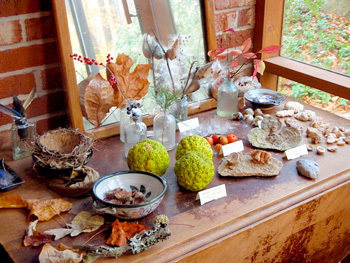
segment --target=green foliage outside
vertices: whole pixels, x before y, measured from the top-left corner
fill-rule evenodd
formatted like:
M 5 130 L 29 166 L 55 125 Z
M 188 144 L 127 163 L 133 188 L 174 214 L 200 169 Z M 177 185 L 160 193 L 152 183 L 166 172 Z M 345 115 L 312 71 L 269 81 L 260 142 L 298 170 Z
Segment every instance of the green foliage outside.
M 331 70 L 339 72 L 343 74 L 350 75 L 350 36 L 349 31 L 350 25 L 350 21 L 340 16 L 329 14 L 324 9 L 326 0 L 286 0 L 286 5 L 285 10 L 282 55 L 294 59 L 302 61 Z M 332 98 L 331 94 L 294 82 L 290 84 L 291 88 L 291 96 L 299 100 L 307 96 L 324 104 L 328 103 Z M 339 105 L 347 105 L 348 101 L 344 99 L 339 99 Z M 281 82 L 282 86 L 287 81 L 283 80 Z M 281 92 L 286 94 L 286 90 L 282 89 Z

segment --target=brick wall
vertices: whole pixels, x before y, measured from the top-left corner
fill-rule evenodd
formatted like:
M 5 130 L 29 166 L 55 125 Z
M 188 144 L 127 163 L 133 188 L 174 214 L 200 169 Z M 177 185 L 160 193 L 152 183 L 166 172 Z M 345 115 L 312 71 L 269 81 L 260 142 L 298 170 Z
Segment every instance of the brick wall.
M 36 86 L 36 97 L 27 110 L 27 116 L 31 121 L 36 122 L 38 133 L 41 134 L 47 130 L 68 125 L 68 119 L 66 113 L 60 71 L 60 64 L 55 31 L 55 25 L 49 0 L 0 0 L 0 103 L 12 106 L 12 96 L 16 95 L 20 100 L 24 101 L 32 88 Z M 255 0 L 215 0 L 215 23 L 218 47 L 240 46 L 247 37 L 253 38 Z M 11 126 L 11 118 L 0 112 L 0 148 L 9 143 L 9 130 Z M 222 36 L 222 31 L 228 28 L 234 28 L 236 32 L 235 37 L 231 36 L 224 40 Z M 251 74 L 251 66 L 248 65 L 243 74 Z
M 253 40 L 254 29 L 255 19 L 255 6 L 256 0 L 214 0 L 214 14 L 216 35 L 217 47 L 223 48 L 232 47 L 240 47 L 247 38 L 251 38 Z M 237 76 L 252 75 L 252 64 L 249 64 L 244 67 L 244 70 Z M 233 28 L 236 33 L 234 34 L 227 34 L 225 39 L 221 33 L 228 28 Z
M 12 107 L 12 96 L 17 96 L 22 102 L 26 99 L 32 88 L 36 87 L 36 96 L 32 103 L 26 111 L 27 118 L 37 124 L 37 130 L 40 135 L 47 130 L 61 126 L 66 126 L 68 122 L 65 108 L 64 95 L 60 71 L 60 65 L 56 37 L 54 20 L 51 11 L 50 1 L 46 0 L 0 0 L 0 103 Z M 10 136 L 11 118 L 4 114 L 0 113 L 0 149 L 8 145 Z

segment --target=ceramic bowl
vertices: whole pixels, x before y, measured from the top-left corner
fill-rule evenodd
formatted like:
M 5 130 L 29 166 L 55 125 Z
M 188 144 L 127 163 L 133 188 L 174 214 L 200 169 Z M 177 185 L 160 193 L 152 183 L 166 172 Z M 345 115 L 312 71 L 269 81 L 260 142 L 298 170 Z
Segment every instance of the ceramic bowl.
M 110 214 L 122 219 L 137 219 L 146 216 L 154 211 L 162 201 L 167 188 L 165 180 L 158 176 L 150 173 L 139 171 L 119 171 L 101 178 L 94 184 L 93 191 L 94 198 L 93 209 L 100 214 Z M 117 188 L 122 188 L 127 191 L 132 191 L 132 189 L 137 189 L 145 194 L 146 201 L 138 204 L 132 204 L 128 205 L 124 204 L 114 204 L 107 201 L 105 199 L 106 192 L 116 189 Z
M 247 91 L 244 95 L 244 98 L 252 104 L 252 106 L 259 108 L 269 108 L 280 105 L 285 99 L 285 97 L 280 93 L 276 91 L 268 89 L 254 89 L 256 90 L 251 90 Z

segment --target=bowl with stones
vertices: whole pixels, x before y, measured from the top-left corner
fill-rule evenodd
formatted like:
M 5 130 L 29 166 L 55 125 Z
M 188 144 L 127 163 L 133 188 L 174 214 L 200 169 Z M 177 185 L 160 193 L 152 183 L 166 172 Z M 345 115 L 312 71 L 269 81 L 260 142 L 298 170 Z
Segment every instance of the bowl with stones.
M 159 205 L 162 201 L 167 188 L 166 182 L 163 178 L 151 173 L 139 171 L 119 171 L 103 177 L 96 182 L 93 187 L 93 207 L 94 211 L 100 214 L 110 214 L 122 219 L 136 219 L 144 217 L 153 212 Z
M 268 109 L 269 108 L 280 105 L 285 99 L 285 97 L 280 93 L 276 91 L 268 89 L 253 89 L 255 90 L 250 90 L 246 92 L 245 91 L 244 97 L 247 101 L 251 103 L 253 107 L 260 108 Z

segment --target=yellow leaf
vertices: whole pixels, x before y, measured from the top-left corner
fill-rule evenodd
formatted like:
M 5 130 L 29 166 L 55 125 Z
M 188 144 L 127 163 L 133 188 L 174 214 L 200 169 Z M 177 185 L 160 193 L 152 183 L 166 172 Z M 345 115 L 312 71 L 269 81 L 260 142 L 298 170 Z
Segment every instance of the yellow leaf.
M 0 208 L 26 208 L 27 206 L 27 201 L 23 200 L 19 195 L 8 195 L 0 197 Z
M 96 230 L 104 224 L 104 219 L 103 217 L 98 215 L 92 216 L 89 212 L 85 211 L 81 211 L 71 222 L 71 225 L 78 225 L 83 231 L 84 232 L 91 232 Z
M 38 218 L 39 221 L 45 221 L 49 220 L 56 215 L 60 214 L 61 212 L 65 212 L 70 210 L 72 207 L 72 203 L 69 202 L 62 199 L 52 199 L 50 200 L 46 200 L 42 201 L 36 200 L 27 200 L 28 204 L 28 209 L 31 209 L 29 216 L 34 215 Z

